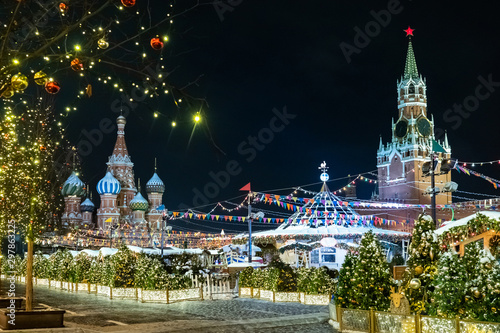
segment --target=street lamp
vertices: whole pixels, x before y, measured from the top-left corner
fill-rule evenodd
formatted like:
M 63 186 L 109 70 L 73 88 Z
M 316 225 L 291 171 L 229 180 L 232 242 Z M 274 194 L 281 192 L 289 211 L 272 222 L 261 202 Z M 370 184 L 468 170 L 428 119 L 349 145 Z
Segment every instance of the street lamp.
M 168 214 L 165 214 L 162 219 L 161 230 L 161 256 L 163 259 L 164 246 L 164 242 L 163 238 L 165 222 L 166 222 Z M 172 226 L 166 226 L 166 230 L 169 231 L 173 230 L 172 229 Z
M 450 159 L 444 158 L 440 159 L 441 165 L 439 171 L 437 171 L 438 159 L 438 155 L 435 153 L 445 152 L 443 148 L 437 144 L 438 143 L 433 142 L 434 146 L 430 154 L 430 161 L 425 162 L 422 166 L 423 177 L 431 176 L 431 186 L 427 188 L 424 194 L 431 195 L 431 206 L 432 218 L 436 224 L 436 228 L 439 228 L 439 224 L 437 220 L 436 213 L 436 195 L 439 193 L 451 192 L 455 192 L 458 188 L 458 184 L 451 181 L 444 184 L 443 188 L 437 187 L 435 183 L 435 178 L 436 174 L 439 175 L 447 174 L 452 168 Z

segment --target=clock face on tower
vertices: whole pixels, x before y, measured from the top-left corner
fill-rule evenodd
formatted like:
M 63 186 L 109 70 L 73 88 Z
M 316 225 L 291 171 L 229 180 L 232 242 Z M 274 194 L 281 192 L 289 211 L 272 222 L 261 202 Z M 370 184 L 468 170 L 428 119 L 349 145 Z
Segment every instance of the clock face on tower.
M 400 138 L 401 138 L 405 137 L 408 131 L 408 122 L 404 120 L 401 120 L 397 122 L 395 128 L 395 135 Z
M 431 125 L 431 124 L 427 118 L 423 117 L 418 120 L 417 121 L 417 127 L 418 131 L 421 135 L 426 137 L 431 135 L 432 130 Z

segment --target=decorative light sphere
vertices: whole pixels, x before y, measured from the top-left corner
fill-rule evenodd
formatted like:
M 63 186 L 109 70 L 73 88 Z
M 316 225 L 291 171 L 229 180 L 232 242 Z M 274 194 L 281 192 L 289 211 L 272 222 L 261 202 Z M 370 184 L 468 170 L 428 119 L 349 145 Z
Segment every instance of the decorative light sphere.
M 135 5 L 136 4 L 136 0 L 121 0 L 121 1 L 123 5 L 123 6 L 127 7 L 131 7 Z
M 421 281 L 417 278 L 415 278 L 411 280 L 409 286 L 410 288 L 415 290 L 420 288 L 421 286 Z
M 80 60 L 79 58 L 76 58 L 71 61 L 71 68 L 75 71 L 82 71 L 84 68 L 83 64 Z
M 98 40 L 98 47 L 102 49 L 107 49 L 109 46 L 109 42 L 107 41 L 103 38 L 102 38 Z
M 37 85 L 44 85 L 47 83 L 48 79 L 46 73 L 42 72 L 44 71 L 39 71 L 34 74 L 34 80 Z
M 53 81 L 51 81 L 46 83 L 45 88 L 46 91 L 51 94 L 57 94 L 60 90 L 61 87 L 60 86 L 57 82 Z
M 156 37 L 154 38 L 152 38 L 150 43 L 152 48 L 155 50 L 159 50 L 163 48 L 164 44 L 161 40 L 160 38 Z
M 28 79 L 24 74 L 20 73 L 17 74 L 12 76 L 11 81 L 11 86 L 14 90 L 18 90 L 22 91 L 26 89 L 28 86 Z
M 326 173 L 322 173 L 320 176 L 321 181 L 325 182 L 329 180 L 329 175 Z

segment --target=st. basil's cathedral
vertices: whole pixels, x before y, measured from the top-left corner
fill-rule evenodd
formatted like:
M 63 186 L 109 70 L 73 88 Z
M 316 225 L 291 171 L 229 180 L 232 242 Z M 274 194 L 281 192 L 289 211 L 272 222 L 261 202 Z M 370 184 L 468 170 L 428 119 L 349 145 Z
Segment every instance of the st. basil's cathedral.
M 117 226 L 127 226 L 131 228 L 144 230 L 149 228 L 159 230 L 164 211 L 162 200 L 165 189 L 165 185 L 156 172 L 146 184 L 147 200 L 141 195 L 140 186 L 136 187 L 135 182 L 133 166 L 125 141 L 125 132 L 126 118 L 120 115 L 117 119 L 117 138 L 113 152 L 107 163 L 108 168 L 106 174 L 97 184 L 97 191 L 100 196 L 100 206 L 97 210 L 97 220 L 96 229 L 103 230 L 108 230 Z M 82 228 L 94 228 L 92 217 L 95 207 L 89 196 L 81 203 L 82 197 L 85 193 L 85 185 L 73 171 L 63 185 L 62 192 L 65 202 L 65 209 L 62 216 L 62 224 L 63 228 L 77 227 Z

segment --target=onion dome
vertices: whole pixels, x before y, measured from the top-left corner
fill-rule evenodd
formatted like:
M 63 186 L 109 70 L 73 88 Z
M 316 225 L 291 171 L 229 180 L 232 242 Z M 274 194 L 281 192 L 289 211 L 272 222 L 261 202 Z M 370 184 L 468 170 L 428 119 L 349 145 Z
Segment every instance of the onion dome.
M 146 211 L 148 208 L 148 201 L 142 196 L 140 192 L 138 192 L 134 198 L 130 201 L 129 206 L 133 211 Z
M 93 212 L 95 207 L 91 200 L 88 197 L 80 206 L 81 212 Z
M 85 186 L 83 182 L 78 177 L 75 172 L 72 172 L 72 173 L 64 183 L 61 192 L 63 196 L 81 196 L 84 194 L 84 190 Z
M 112 175 L 110 171 L 108 171 L 105 176 L 105 177 L 100 180 L 97 185 L 97 190 L 99 194 L 114 194 L 114 195 L 118 194 L 121 190 L 121 186 L 119 181 Z
M 161 193 L 165 192 L 165 186 L 163 182 L 159 177 L 156 172 L 155 172 L 151 179 L 148 181 L 146 185 L 146 189 L 147 193 L 153 193 L 151 192 Z
M 126 118 L 124 116 L 120 115 L 117 119 L 117 124 L 121 124 L 125 125 L 126 123 Z

